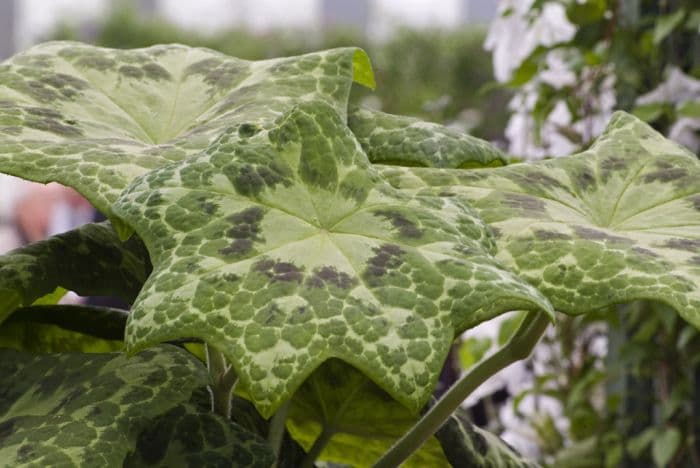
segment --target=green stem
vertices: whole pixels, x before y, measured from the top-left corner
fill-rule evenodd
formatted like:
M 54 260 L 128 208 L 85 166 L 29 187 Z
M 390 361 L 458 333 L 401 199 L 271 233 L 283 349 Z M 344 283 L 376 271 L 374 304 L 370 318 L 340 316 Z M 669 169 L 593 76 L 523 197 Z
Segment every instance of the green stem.
M 299 468 L 313 468 L 315 462 L 325 447 L 334 435 L 333 431 L 329 429 L 325 427 L 308 452 Z
M 228 419 L 231 417 L 231 397 L 233 389 L 237 381 L 237 376 L 232 367 L 228 364 L 224 355 L 211 345 L 205 343 L 205 349 L 207 361 L 211 382 L 210 387 L 212 398 L 212 411 Z
M 272 418 L 270 422 L 267 439 L 270 446 L 272 447 L 275 457 L 279 457 L 280 450 L 284 436 L 286 423 L 290 402 L 288 399 L 277 411 Z
M 528 356 L 546 329 L 549 322 L 548 316 L 538 312 L 530 312 L 524 319 L 519 328 L 505 345 L 490 356 L 480 362 L 447 391 L 443 397 L 400 439 L 374 464 L 372 468 L 392 468 L 398 466 L 405 460 L 436 432 L 465 399 L 481 384 L 501 370 L 511 364 Z

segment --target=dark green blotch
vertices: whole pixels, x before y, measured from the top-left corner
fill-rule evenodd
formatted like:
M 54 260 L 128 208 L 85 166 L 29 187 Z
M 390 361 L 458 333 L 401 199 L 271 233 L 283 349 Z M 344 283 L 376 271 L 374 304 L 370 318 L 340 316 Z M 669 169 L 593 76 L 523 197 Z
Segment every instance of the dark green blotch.
M 550 240 L 571 240 L 571 237 L 565 234 L 551 231 L 540 230 L 536 230 L 534 233 L 536 238 L 539 240 L 549 241 Z
M 262 127 L 258 125 L 250 123 L 244 123 L 239 126 L 238 131 L 238 135 L 242 138 L 249 138 L 253 136 L 261 131 Z
M 555 187 L 560 189 L 567 190 L 567 187 L 563 185 L 560 181 L 544 173 L 532 171 L 525 173 L 514 172 L 511 174 L 514 181 L 519 185 L 529 191 L 533 189 L 541 189 L 545 191 Z
M 382 217 L 390 222 L 394 228 L 398 230 L 401 237 L 411 238 L 416 239 L 422 237 L 423 232 L 410 220 L 401 213 L 396 211 L 385 210 L 374 211 L 374 216 Z
M 237 168 L 232 171 L 228 168 L 224 169 L 235 188 L 238 193 L 245 196 L 257 196 L 266 186 L 271 188 L 280 183 L 288 187 L 291 183 L 281 165 L 271 163 L 269 166 L 255 165 L 246 165 Z
M 670 169 L 663 169 L 647 174 L 643 179 L 645 183 L 660 182 L 669 182 L 683 177 L 687 175 L 687 170 L 683 168 L 672 168 Z
M 700 211 L 700 195 L 697 195 L 689 198 L 695 210 Z
M 260 223 L 264 216 L 264 210 L 259 207 L 251 207 L 226 218 L 233 226 L 226 231 L 226 236 L 233 239 L 229 246 L 219 250 L 222 255 L 244 255 L 248 253 L 252 250 L 254 242 L 262 240 L 260 236 Z
M 117 70 L 122 74 L 130 78 L 139 79 L 144 76 L 144 72 L 140 68 L 130 65 L 123 65 Z
M 664 246 L 676 249 L 689 251 L 694 252 L 700 250 L 700 239 L 693 239 L 677 238 L 673 238 L 675 239 L 670 239 L 665 242 Z
M 519 210 L 525 214 L 532 213 L 544 213 L 546 210 L 545 204 L 542 200 L 532 196 L 522 194 L 510 193 L 503 194 L 503 201 L 506 206 Z
M 101 55 L 91 55 L 84 56 L 80 58 L 76 61 L 76 64 L 83 67 L 90 68 L 103 72 L 108 70 L 112 70 L 116 65 L 115 61 Z
M 392 244 L 385 244 L 372 250 L 376 254 L 368 260 L 368 265 L 363 274 L 363 278 L 367 281 L 370 286 L 379 286 L 378 279 L 386 275 L 389 269 L 394 269 L 400 267 L 403 263 L 402 257 L 406 252 L 399 247 Z
M 700 255 L 696 255 L 696 256 L 691 257 L 688 261 L 689 264 L 694 265 L 700 266 Z
M 608 177 L 610 172 L 616 171 L 623 170 L 627 167 L 628 163 L 625 159 L 614 157 L 610 157 L 600 162 L 600 167 L 604 175 L 604 180 Z
M 159 65 L 155 63 L 148 63 L 150 64 L 143 65 L 142 69 L 148 79 L 158 81 L 162 80 L 169 81 L 171 80 L 171 75 L 166 69 Z
M 253 265 L 253 271 L 261 273 L 267 276 L 271 281 L 294 282 L 300 283 L 303 278 L 303 270 L 291 263 L 287 262 L 279 262 L 269 259 L 264 259 Z
M 308 287 L 322 288 L 325 284 L 329 284 L 341 289 L 350 289 L 357 284 L 357 279 L 352 277 L 346 273 L 340 272 L 333 266 L 326 266 L 315 269 L 312 275 L 307 279 L 306 283 Z
M 594 229 L 581 226 L 575 226 L 574 229 L 577 235 L 582 238 L 590 240 L 599 240 L 604 241 L 617 242 L 621 243 L 628 244 L 632 242 L 631 240 L 623 237 L 616 236 Z

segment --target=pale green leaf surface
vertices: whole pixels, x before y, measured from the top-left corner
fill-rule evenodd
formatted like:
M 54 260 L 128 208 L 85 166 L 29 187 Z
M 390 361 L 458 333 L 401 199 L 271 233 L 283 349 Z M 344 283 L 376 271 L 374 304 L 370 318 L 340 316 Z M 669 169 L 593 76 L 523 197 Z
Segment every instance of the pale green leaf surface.
M 523 457 L 513 448 L 497 436 L 474 425 L 470 420 L 466 410 L 459 407 L 436 433 L 435 437 L 440 443 L 447 459 L 452 467 L 487 468 L 538 468 L 537 464 Z
M 700 161 L 684 149 L 668 140 L 631 115 L 620 112 L 614 115 L 605 132 L 588 151 L 570 157 L 479 171 L 444 171 L 432 169 L 384 167 L 380 171 L 395 186 L 410 194 L 419 194 L 428 187 L 431 192 L 439 191 L 442 197 L 462 199 L 470 203 L 493 229 L 497 236 L 498 258 L 546 295 L 557 310 L 570 314 L 583 313 L 613 304 L 645 299 L 666 302 L 696 327 L 700 327 Z
M 356 467 L 370 467 L 399 438 L 417 421 L 418 416 L 397 402 L 361 373 L 338 360 L 330 360 L 325 363 L 307 379 L 292 400 L 286 424 L 291 435 L 308 451 L 323 430 L 334 434 L 318 459 Z M 449 466 L 437 441 L 432 437 L 401 466 L 407 467 L 445 467 Z
M 485 141 L 438 124 L 427 122 L 414 118 L 389 114 L 364 108 L 350 108 L 348 115 L 348 125 L 355 135 L 372 163 L 405 166 L 456 168 L 472 168 L 501 166 L 507 164 L 506 156 L 495 147 Z
M 149 249 L 155 267 L 134 305 L 127 326 L 126 347 L 133 352 L 157 343 L 182 337 L 200 337 L 222 351 L 232 363 L 261 414 L 269 416 L 318 365 L 335 356 L 359 368 L 402 403 L 417 411 L 428 399 L 455 333 L 511 309 L 542 309 L 551 313 L 550 304 L 534 289 L 504 269 L 493 259 L 494 245 L 487 228 L 468 206 L 447 198 L 404 196 L 381 181 L 341 116 L 329 105 L 319 101 L 299 106 L 281 118 L 274 127 L 243 140 L 227 131 L 201 155 L 160 168 L 136 180 L 114 206 L 115 212 L 134 227 Z
M 211 468 L 243 467 L 256 468 L 271 468 L 276 458 L 265 440 L 235 423 L 211 412 L 210 395 L 206 388 L 201 388 L 194 392 L 190 401 L 179 405 L 153 420 L 138 436 L 135 451 L 128 456 L 124 463 L 125 468 L 157 467 L 168 468 L 174 467 Z
M 337 49 L 294 57 L 252 62 L 229 57 L 207 49 L 173 45 L 161 45 L 143 49 L 121 50 L 100 48 L 72 42 L 51 42 L 36 46 L 0 64 L 0 171 L 38 182 L 56 181 L 76 189 L 93 203 L 95 207 L 113 219 L 110 206 L 133 178 L 170 162 L 180 160 L 205 148 L 227 128 L 234 128 L 242 135 L 253 134 L 299 102 L 322 100 L 344 116 L 353 76 L 361 84 L 372 86 L 373 78 L 369 58 L 356 48 Z
M 124 243 L 120 241 L 109 223 L 95 223 L 82 226 L 74 230 L 13 250 L 0 257 L 0 323 L 8 317 L 16 308 L 32 304 L 36 300 L 54 291 L 59 286 L 85 296 L 117 295 L 129 303 L 136 297 L 150 270 L 147 252 L 139 239 L 135 237 Z
M 188 400 L 194 390 L 206 384 L 208 377 L 206 369 L 193 357 L 183 350 L 169 345 L 164 345 L 128 358 L 123 354 L 52 354 L 35 356 L 11 350 L 0 350 L 0 396 L 0 460 L 9 466 L 24 467 L 120 466 L 126 455 L 135 448 L 137 435 L 155 417 Z

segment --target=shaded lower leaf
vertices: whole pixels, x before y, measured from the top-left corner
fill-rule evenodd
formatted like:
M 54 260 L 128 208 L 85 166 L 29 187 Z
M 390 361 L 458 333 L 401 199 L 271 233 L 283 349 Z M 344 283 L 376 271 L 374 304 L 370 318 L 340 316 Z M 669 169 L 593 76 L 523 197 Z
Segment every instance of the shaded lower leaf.
M 206 388 L 200 388 L 193 395 L 189 402 L 178 405 L 151 422 L 146 429 L 139 434 L 134 452 L 128 456 L 124 463 L 124 468 L 159 467 L 201 467 L 216 468 L 237 467 L 266 468 L 271 467 L 275 459 L 271 449 L 264 439 L 237 424 L 211 412 L 209 402 L 209 394 Z
M 360 467 L 369 467 L 401 436 L 417 421 L 417 415 L 393 399 L 363 374 L 337 359 L 326 362 L 310 376 L 294 396 L 290 407 L 287 426 L 292 436 L 308 451 L 322 432 L 331 433 L 332 437 L 319 457 L 320 460 Z M 449 466 L 436 440 L 432 438 L 401 466 L 407 467 L 438 467 Z
M 459 408 L 435 434 L 443 449 L 446 457 L 452 467 L 459 468 L 534 468 L 538 466 L 535 462 L 525 459 L 513 448 L 498 437 L 472 424 L 465 409 Z
M 85 225 L 71 231 L 14 250 L 0 257 L 0 323 L 18 307 L 30 305 L 36 300 L 54 291 L 59 286 L 86 296 L 117 295 L 129 303 L 134 300 L 150 271 L 150 264 L 146 250 L 140 240 L 135 236 L 123 244 L 109 223 L 95 223 Z
M 0 348 L 10 348 L 20 351 L 24 351 L 32 353 L 65 353 L 69 352 L 92 353 L 108 353 L 122 350 L 124 346 L 123 340 L 109 340 L 78 332 L 65 329 L 59 326 L 48 323 L 40 323 L 28 321 L 8 320 L 0 325 Z
M 9 349 L 0 350 L 0 423 L 0 459 L 9 466 L 120 466 L 125 457 L 135 447 L 137 434 L 147 427 L 151 420 L 189 399 L 193 390 L 207 384 L 208 374 L 204 367 L 185 351 L 170 345 L 162 345 L 129 358 L 122 354 L 55 354 L 35 356 Z
M 69 331 L 81 333 L 106 340 L 117 341 L 123 341 L 128 312 L 124 310 L 107 307 L 75 305 L 35 305 L 33 306 L 19 308 L 7 319 L 7 323 L 28 322 L 55 325 Z

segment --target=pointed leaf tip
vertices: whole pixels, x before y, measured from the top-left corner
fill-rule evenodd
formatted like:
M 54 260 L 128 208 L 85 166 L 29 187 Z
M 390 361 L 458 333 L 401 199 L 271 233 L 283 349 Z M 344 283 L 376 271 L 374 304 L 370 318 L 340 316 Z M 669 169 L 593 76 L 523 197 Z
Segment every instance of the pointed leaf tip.
M 353 81 L 375 91 L 376 83 L 370 59 L 366 52 L 361 49 L 357 49 L 354 54 L 353 59 Z

